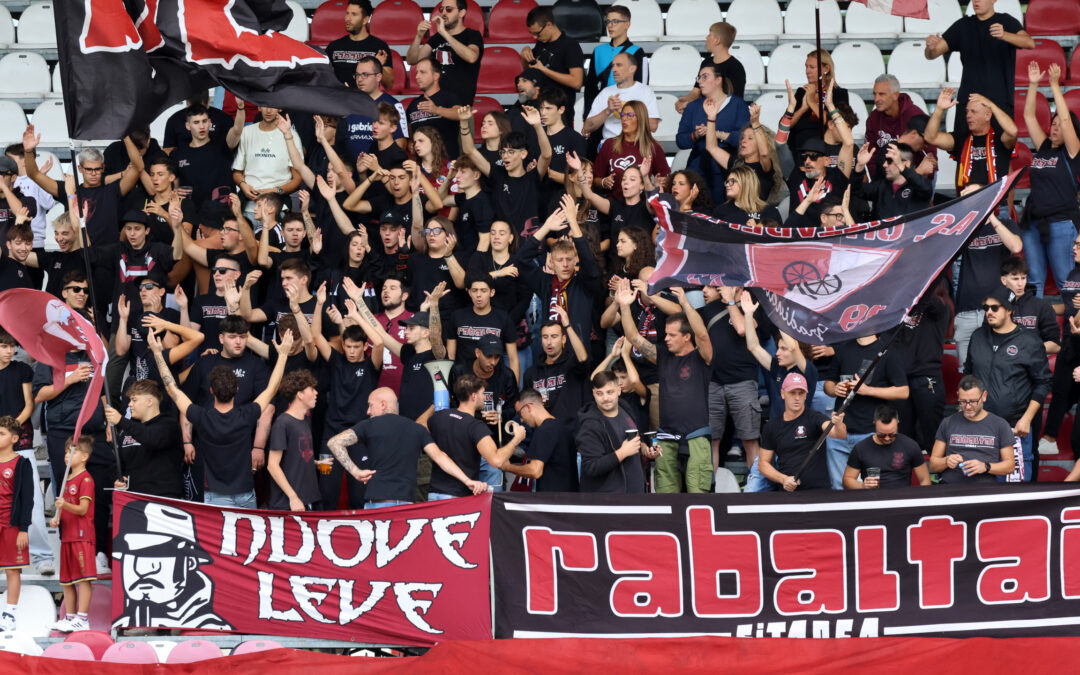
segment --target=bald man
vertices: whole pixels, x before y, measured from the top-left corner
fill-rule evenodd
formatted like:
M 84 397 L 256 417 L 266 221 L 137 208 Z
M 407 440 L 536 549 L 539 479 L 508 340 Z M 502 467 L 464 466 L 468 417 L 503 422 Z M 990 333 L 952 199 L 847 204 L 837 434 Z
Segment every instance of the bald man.
M 398 399 L 391 388 L 382 387 L 373 391 L 368 398 L 368 418 L 328 440 L 329 450 L 353 480 L 348 483 L 349 502 L 350 508 L 372 509 L 413 503 L 417 480 L 417 462 L 422 451 L 448 474 L 461 481 L 474 495 L 486 491 L 486 485 L 482 482 L 470 480 L 452 459 L 438 447 L 424 427 L 398 414 Z M 375 471 L 369 478 L 360 470 Z

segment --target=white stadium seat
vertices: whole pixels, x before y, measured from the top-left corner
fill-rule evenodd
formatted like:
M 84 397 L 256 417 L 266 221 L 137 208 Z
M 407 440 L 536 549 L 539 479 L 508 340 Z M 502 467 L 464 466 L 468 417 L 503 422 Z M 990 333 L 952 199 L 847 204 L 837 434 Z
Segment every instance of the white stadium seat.
M 872 10 L 866 6 L 858 3 L 853 2 L 849 4 L 845 18 L 845 38 L 854 40 L 887 37 L 894 38 L 903 31 L 903 17 L 895 16 Z
M 663 35 L 664 25 L 661 10 L 656 0 L 624 0 L 621 4 L 630 10 L 633 18 L 627 36 L 633 41 L 656 41 Z M 704 26 L 701 31 L 702 36 L 709 26 Z
M 946 82 L 958 86 L 962 79 L 963 69 L 963 64 L 959 54 L 950 54 L 948 57 Z
M 853 137 L 859 145 L 865 137 L 865 130 L 868 113 L 868 109 L 864 100 L 855 92 L 849 90 L 848 94 L 850 107 L 855 112 L 859 119 L 856 125 L 852 130 Z
M 671 44 L 660 47 L 650 58 L 650 80 L 649 84 L 656 92 L 667 91 L 678 91 L 680 95 L 686 92 L 693 85 L 702 61 L 702 56 L 695 46 L 685 44 Z
M 9 11 L 6 6 L 0 5 L 0 48 L 6 49 L 11 47 L 16 41 L 16 34 L 13 20 Z
M 18 629 L 15 633 L 24 637 L 37 638 L 42 638 L 50 636 L 50 627 L 56 620 L 56 607 L 51 593 L 44 587 L 26 583 L 21 588 L 18 605 L 15 614 Z M 6 602 L 6 590 L 0 597 Z M 3 632 L 2 637 L 9 634 Z
M 40 54 L 32 52 L 15 52 L 5 55 L 0 61 L 0 96 L 9 97 L 31 97 L 44 96 L 49 92 L 51 85 L 51 78 L 48 66 L 45 60 Z
M 878 47 L 871 42 L 860 41 L 858 42 L 843 42 L 834 49 L 831 54 L 834 64 L 837 83 L 845 88 L 866 89 L 872 89 L 875 78 L 885 72 L 885 62 Z
M 815 6 L 820 5 L 820 14 L 821 36 L 822 40 L 836 40 L 843 31 L 842 19 L 840 10 L 836 0 L 824 0 L 819 3 L 815 0 L 791 0 L 787 6 L 784 21 L 784 34 L 781 39 L 800 40 L 815 37 Z
M 52 93 L 51 94 L 52 97 L 62 97 L 62 84 L 59 63 L 53 69 L 51 80 Z
M 657 102 L 661 117 L 657 130 L 653 135 L 656 140 L 660 143 L 674 141 L 677 133 L 681 116 L 675 109 L 676 97 L 670 94 L 657 94 Z
M 901 85 L 902 91 L 908 95 L 914 105 L 921 109 L 925 113 L 929 114 L 929 109 L 925 100 L 921 95 L 913 91 L 908 90 L 904 90 L 902 80 Z
M 922 19 L 904 18 L 904 38 L 923 38 L 932 34 L 942 33 L 957 20 L 962 18 L 963 14 L 958 0 L 928 0 L 929 19 Z
M 664 40 L 674 41 L 687 39 L 700 40 L 712 24 L 724 20 L 719 5 L 715 0 L 675 0 L 668 9 L 666 18 Z
M 750 43 L 736 43 L 728 50 L 730 54 L 738 59 L 743 66 L 746 73 L 746 83 L 749 88 L 760 88 L 765 82 L 765 67 L 759 50 Z
M 778 126 L 779 122 L 786 110 L 788 105 L 786 92 L 767 92 L 758 97 L 754 102 L 760 106 L 759 120 L 762 124 L 775 132 Z
M 39 105 L 32 114 L 32 121 L 36 130 L 41 136 L 41 144 L 45 146 L 60 146 L 67 145 L 69 141 L 64 103 L 61 99 L 48 99 Z
M 994 11 L 998 13 L 1002 13 L 1011 15 L 1019 21 L 1023 26 L 1024 22 L 1024 17 L 1020 1 L 1018 0 L 997 0 L 995 4 Z M 964 14 L 970 16 L 974 15 L 974 10 L 973 3 L 969 3 Z
M 940 150 L 937 152 L 938 166 L 935 189 L 939 191 L 955 192 L 956 188 L 955 174 L 956 170 L 956 161 L 945 151 Z
M 22 140 L 22 130 L 25 130 L 27 123 L 25 114 L 21 106 L 14 101 L 6 100 L 0 100 L 0 144 L 6 145 Z
M 307 42 L 310 34 L 308 19 L 302 6 L 293 0 L 287 0 L 285 4 L 293 10 L 293 17 L 289 24 L 283 32 L 286 35 L 300 42 Z
M 40 49 L 56 47 L 56 32 L 54 20 L 52 3 L 42 2 L 36 2 L 29 5 L 20 16 L 17 28 L 17 42 L 19 48 L 35 48 Z
M 946 61 L 941 58 L 930 61 L 926 60 L 923 53 L 924 41 L 920 40 L 909 40 L 898 43 L 894 48 L 888 61 L 888 72 L 896 77 L 900 81 L 902 89 L 907 90 L 913 88 L 928 89 L 941 87 L 946 77 Z
M 682 170 L 686 168 L 692 149 L 689 148 L 685 149 L 681 149 L 678 151 L 669 165 L 672 172 Z
M 785 79 L 790 79 L 793 89 L 806 83 L 805 68 L 806 57 L 815 50 L 813 44 L 804 42 L 782 43 L 770 54 L 767 75 L 768 89 L 785 89 Z
M 778 3 L 774 0 L 734 0 L 728 8 L 725 20 L 737 29 L 737 42 L 775 42 L 778 36 L 784 32 L 783 17 Z

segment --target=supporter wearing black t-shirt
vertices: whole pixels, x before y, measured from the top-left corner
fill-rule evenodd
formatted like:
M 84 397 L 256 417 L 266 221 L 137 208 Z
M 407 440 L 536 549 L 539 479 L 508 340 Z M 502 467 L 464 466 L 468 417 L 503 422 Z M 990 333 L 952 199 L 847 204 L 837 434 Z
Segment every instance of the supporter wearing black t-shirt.
M 470 365 L 475 358 L 475 351 L 483 336 L 492 335 L 501 341 L 508 356 L 510 369 L 517 373 L 519 369 L 517 349 L 517 327 L 504 310 L 492 306 L 493 293 L 491 280 L 485 275 L 478 275 L 467 279 L 466 289 L 472 301 L 471 306 L 458 309 L 452 313 L 450 322 L 444 327 L 445 339 L 449 358 L 453 358 L 456 363 Z
M 450 380 L 452 384 L 467 376 L 479 378 L 483 387 L 480 396 L 481 402 L 480 409 L 485 415 L 489 429 L 495 438 L 499 436 L 499 424 L 514 418 L 514 406 L 519 392 L 518 379 L 512 371 L 503 364 L 503 343 L 493 336 L 484 336 L 479 342 L 477 349 L 480 353 L 469 366 L 460 362 L 451 369 Z M 457 404 L 455 387 L 451 400 L 452 404 Z M 501 409 L 501 417 L 498 416 Z
M 535 169 L 527 170 L 520 176 L 512 176 L 502 166 L 491 166 L 488 176 L 491 187 L 491 192 L 495 207 L 495 216 L 497 220 L 503 220 L 510 223 L 519 236 L 527 235 L 526 226 L 539 217 L 540 177 Z
M 425 297 L 425 292 L 429 293 L 440 283 L 445 283 L 448 289 L 455 289 L 456 285 L 450 272 L 448 257 L 453 259 L 456 264 L 461 265 L 456 253 L 443 257 L 414 251 L 409 257 L 407 263 L 407 275 L 409 279 L 409 294 L 405 303 L 407 311 L 414 312 L 418 311 Z M 444 323 L 449 323 L 453 312 L 463 305 L 460 292 L 452 290 L 439 301 L 440 314 Z
M 768 223 L 782 224 L 784 221 L 780 213 L 774 206 L 766 205 L 758 212 L 749 212 L 737 207 L 734 201 L 730 200 L 717 206 L 712 213 L 713 217 L 726 222 L 745 225 L 749 220 L 753 220 L 759 224 L 764 225 Z
M 457 42 L 467 48 L 475 47 L 476 59 L 471 63 L 459 55 L 456 50 L 441 33 L 437 33 L 428 40 L 427 46 L 430 56 L 442 66 L 441 87 L 451 92 L 462 102 L 470 102 L 474 100 L 484 47 L 484 42 L 481 33 L 473 29 L 462 26 L 459 32 L 451 32 L 463 23 L 463 18 L 455 20 L 457 24 L 452 28 L 451 23 L 455 21 L 446 11 L 448 4 L 454 12 L 464 13 L 457 9 L 457 0 L 444 0 L 440 7 L 449 35 Z
M 31 401 L 30 409 L 23 424 L 23 431 L 15 447 L 16 450 L 27 450 L 32 447 L 34 431 L 31 422 L 33 403 L 32 385 L 34 374 L 33 369 L 24 362 L 11 360 L 15 345 L 11 342 L 0 342 L 0 393 L 0 416 L 20 417 L 27 408 L 27 398 Z
M 385 41 L 367 32 L 367 18 L 363 18 L 364 25 L 360 32 L 347 34 L 329 43 L 326 48 L 326 52 L 337 79 L 350 88 L 356 88 L 355 72 L 357 63 L 366 56 L 371 56 L 386 59 L 386 67 L 392 67 L 391 60 L 393 52 Z M 348 16 L 346 22 L 347 26 L 349 22 Z M 361 35 L 365 36 L 357 39 Z
M 759 457 L 759 468 L 766 477 L 771 478 L 773 472 L 788 476 L 795 475 L 823 432 L 823 426 L 828 423 L 828 417 L 811 408 L 803 408 L 788 420 L 789 412 L 769 420 L 764 427 L 761 438 L 762 453 Z M 799 475 L 798 490 L 828 489 L 830 485 L 828 468 L 824 452 L 819 451 Z M 770 459 L 775 455 L 775 465 L 770 464 L 766 459 Z
M 575 86 L 566 86 L 541 73 L 539 84 L 540 88 L 555 87 L 563 91 L 567 101 L 575 101 L 577 90 L 584 84 L 584 56 L 579 42 L 570 38 L 557 27 L 551 8 L 542 6 L 532 8 L 526 19 L 529 31 L 538 39 L 533 47 L 525 47 L 521 52 L 522 68 L 530 68 L 541 64 L 548 70 L 565 75 L 569 75 L 576 82 Z M 573 106 L 569 104 L 563 114 L 564 123 L 568 128 L 573 126 Z
M 944 484 L 969 484 L 996 485 L 1000 476 L 1010 474 L 1014 469 L 1015 438 L 1010 424 L 1000 417 L 983 409 L 986 394 L 976 386 L 966 390 L 961 389 L 958 396 L 961 401 L 974 402 L 975 405 L 962 406 L 960 411 L 944 419 L 938 429 L 930 462 L 932 469 L 940 474 L 940 482 Z M 996 464 L 995 470 L 992 474 L 988 466 Z M 957 460 L 949 461 L 951 456 L 957 456 Z
M 524 389 L 516 407 L 523 422 L 534 430 L 526 450 L 526 465 L 506 464 L 505 469 L 521 477 L 535 479 L 537 492 L 576 492 L 578 488 L 576 453 L 573 436 L 575 425 L 567 419 L 554 417 L 545 408 L 540 393 L 532 389 Z
M 540 393 L 548 410 L 560 420 L 573 421 L 585 403 L 587 381 L 589 374 L 587 349 L 577 333 L 564 318 L 566 313 L 560 309 L 560 320 L 551 320 L 544 322 L 540 329 L 541 348 L 544 356 L 526 370 L 523 380 L 526 388 L 530 387 Z
M 219 143 L 212 142 L 199 146 L 185 145 L 174 150 L 171 157 L 176 163 L 179 186 L 189 186 L 191 190 L 191 198 L 197 206 L 201 207 L 208 202 L 227 204 L 229 197 L 235 190 L 231 174 L 232 151 L 223 141 Z
M 178 149 L 188 146 L 192 140 L 192 133 L 188 128 L 188 109 L 184 108 L 172 114 L 167 120 L 161 142 L 161 148 L 166 149 L 172 148 L 174 153 Z M 234 118 L 217 107 L 205 107 L 210 122 L 209 135 L 210 141 L 224 145 L 227 133 L 234 123 Z M 169 156 L 175 158 L 175 153 Z
M 458 126 L 458 119 L 444 116 L 444 111 L 454 115 L 457 107 L 464 104 L 455 93 L 440 86 L 438 70 L 439 66 L 430 59 L 423 59 L 414 66 L 417 85 L 423 93 L 412 100 L 406 109 L 405 113 L 410 133 L 418 126 L 425 125 L 434 128 L 443 141 L 449 157 L 457 157 L 460 153 Z
M 897 435 L 897 420 L 895 416 L 888 425 L 878 421 L 875 434 L 856 444 L 848 459 L 844 479 L 844 488 L 849 489 L 872 487 L 889 489 L 907 487 L 911 486 L 913 472 L 917 475 L 921 485 L 930 485 L 930 479 L 923 453 L 918 444 L 911 438 L 902 434 Z M 867 485 L 867 468 L 876 467 L 881 471 L 878 485 Z
M 299 418 L 287 411 L 276 418 L 272 426 L 268 445 L 270 466 L 274 467 L 275 455 L 278 462 L 278 469 L 291 489 L 292 495 L 286 493 L 277 479 L 271 485 L 270 508 L 276 510 L 317 510 L 320 498 L 314 462 L 314 444 L 311 427 L 307 418 Z M 271 468 L 271 477 L 276 472 Z
M 130 491 L 157 496 L 180 499 L 184 498 L 182 470 L 184 455 L 179 423 L 175 418 L 159 412 L 156 404 L 142 408 L 143 419 L 126 418 L 114 409 L 106 407 L 106 419 L 115 426 L 119 436 L 118 443 L 123 470 L 129 479 L 127 487 Z M 152 399 L 148 391 L 136 389 L 132 394 Z

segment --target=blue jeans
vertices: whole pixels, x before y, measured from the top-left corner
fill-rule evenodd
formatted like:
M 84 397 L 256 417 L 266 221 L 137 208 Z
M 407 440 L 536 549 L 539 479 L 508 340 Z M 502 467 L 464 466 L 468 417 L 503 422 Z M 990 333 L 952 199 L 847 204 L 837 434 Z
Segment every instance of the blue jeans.
M 872 435 L 872 433 L 853 433 L 849 431 L 845 439 L 838 439 L 830 437 L 826 439 L 827 460 L 831 487 L 835 490 L 843 490 L 842 479 L 847 465 L 847 461 L 853 447 L 858 443 Z
M 454 499 L 455 497 L 451 495 L 443 493 L 429 492 L 428 497 L 428 501 L 434 501 Z
M 1043 297 L 1045 283 L 1049 266 L 1059 290 L 1074 267 L 1073 242 L 1077 236 L 1077 229 L 1071 221 L 1066 220 L 1050 223 L 1049 242 L 1043 243 L 1038 229 L 1033 225 L 1021 231 L 1024 257 L 1029 267 L 1028 281 L 1036 286 L 1036 297 Z
M 1030 433 L 1020 439 L 1022 452 L 1021 452 L 1024 474 L 1024 482 L 1031 482 L 1035 480 L 1032 474 L 1033 456 L 1033 438 Z M 998 476 L 998 482 L 1006 482 L 1006 476 Z
M 759 458 L 751 465 L 743 492 L 762 492 L 775 491 L 779 489 L 778 485 L 766 479 L 760 471 L 758 465 Z
M 204 494 L 205 502 L 214 505 L 234 508 L 253 509 L 257 508 L 255 492 L 252 490 L 247 492 L 232 495 L 228 495 L 206 491 Z
M 828 416 L 834 409 L 836 399 L 824 393 L 824 379 L 819 379 L 816 385 L 811 405 L 812 408 Z
M 494 492 L 500 492 L 504 490 L 504 476 L 503 471 L 492 467 L 485 459 L 481 458 L 479 473 L 479 479 L 487 483 Z
M 396 506 L 412 504 L 414 502 L 408 501 L 386 500 L 382 501 L 364 501 L 364 509 L 368 510 Z

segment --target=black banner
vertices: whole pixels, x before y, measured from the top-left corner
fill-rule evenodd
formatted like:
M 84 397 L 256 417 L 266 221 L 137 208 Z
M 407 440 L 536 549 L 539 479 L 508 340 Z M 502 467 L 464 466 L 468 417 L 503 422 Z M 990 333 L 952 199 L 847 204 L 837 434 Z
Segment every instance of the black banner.
M 662 637 L 718 635 L 751 637 L 1018 636 L 1080 635 L 1080 487 L 1011 485 L 989 488 L 942 486 L 882 491 L 775 494 L 629 496 L 497 494 L 493 503 L 491 539 L 496 603 L 495 637 Z
M 649 199 L 660 226 L 657 242 L 657 264 L 650 281 L 650 290 L 681 285 L 720 285 L 749 287 L 773 323 L 798 340 L 813 344 L 830 344 L 874 334 L 896 327 L 1009 189 L 1018 172 L 1005 179 L 945 205 L 906 216 L 850 226 L 793 228 L 729 223 L 698 214 L 679 212 L 670 195 L 659 195 Z
M 218 84 L 252 103 L 302 112 L 342 115 L 353 113 L 375 116 L 371 98 L 338 82 L 324 54 L 283 34 L 293 13 L 283 0 L 87 0 L 56 7 L 55 17 L 62 83 L 70 138 L 90 140 L 119 138 L 133 128 L 146 127 L 167 107 Z

